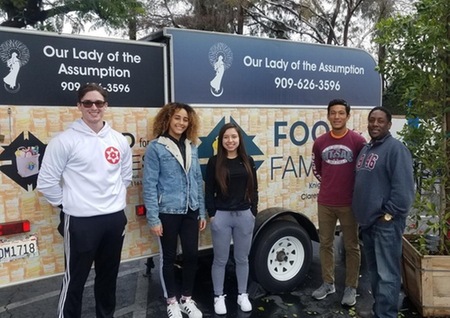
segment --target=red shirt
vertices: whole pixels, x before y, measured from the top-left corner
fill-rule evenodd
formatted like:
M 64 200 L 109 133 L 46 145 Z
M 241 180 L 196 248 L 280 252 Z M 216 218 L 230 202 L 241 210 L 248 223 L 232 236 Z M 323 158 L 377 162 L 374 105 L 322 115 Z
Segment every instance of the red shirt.
M 313 145 L 313 172 L 317 179 L 321 182 L 318 197 L 318 203 L 322 205 L 335 206 L 350 206 L 352 201 L 352 196 L 354 184 L 356 160 L 360 151 L 366 142 L 364 138 L 358 133 L 348 129 L 346 134 L 340 138 L 333 137 L 330 132 L 322 135 L 316 139 Z

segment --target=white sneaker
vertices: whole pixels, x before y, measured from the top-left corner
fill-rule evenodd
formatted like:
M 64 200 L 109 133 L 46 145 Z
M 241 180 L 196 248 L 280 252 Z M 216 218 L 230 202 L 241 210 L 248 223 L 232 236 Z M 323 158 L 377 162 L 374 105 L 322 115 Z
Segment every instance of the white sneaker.
M 180 310 L 180 307 L 178 302 L 173 302 L 175 303 L 168 304 L 167 309 L 168 318 L 182 318 L 182 314 Z
M 189 298 L 185 301 L 181 300 L 180 303 L 180 309 L 181 311 L 189 316 L 189 318 L 201 318 L 203 317 L 202 313 L 197 307 L 195 301 Z
M 221 295 L 218 297 L 214 297 L 214 310 L 217 315 L 225 315 L 227 312 L 225 301 L 225 296 L 227 295 Z
M 243 312 L 248 312 L 252 311 L 252 305 L 249 300 L 248 295 L 247 293 L 243 293 L 239 295 L 238 294 L 237 302 Z

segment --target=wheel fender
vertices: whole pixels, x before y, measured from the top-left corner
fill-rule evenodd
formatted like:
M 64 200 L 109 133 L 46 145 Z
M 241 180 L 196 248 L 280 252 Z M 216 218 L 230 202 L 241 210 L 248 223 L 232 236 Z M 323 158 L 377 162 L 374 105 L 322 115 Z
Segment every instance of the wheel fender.
M 310 237 L 314 241 L 319 242 L 318 230 L 314 224 L 304 213 L 296 212 L 279 207 L 273 207 L 261 211 L 256 215 L 255 226 L 253 238 L 253 244 L 258 240 L 258 236 L 264 228 L 272 222 L 283 219 L 284 220 L 288 220 L 297 223 L 304 228 Z

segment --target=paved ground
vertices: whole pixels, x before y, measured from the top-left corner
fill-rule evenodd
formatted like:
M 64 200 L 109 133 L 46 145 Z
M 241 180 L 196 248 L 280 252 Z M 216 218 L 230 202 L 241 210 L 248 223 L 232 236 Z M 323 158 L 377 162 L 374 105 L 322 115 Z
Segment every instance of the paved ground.
M 345 308 L 340 305 L 343 291 L 344 273 L 344 266 L 341 245 L 337 239 L 336 248 L 338 252 L 336 258 L 336 284 L 337 292 L 320 301 L 313 300 L 310 293 L 321 284 L 320 271 L 320 264 L 318 256 L 318 244 L 314 242 L 314 259 L 308 276 L 304 283 L 293 292 L 273 295 L 267 294 L 252 284 L 250 289 L 254 311 L 246 314 L 237 309 L 236 300 L 236 283 L 231 270 L 227 272 L 226 286 L 228 315 L 222 316 L 215 315 L 212 304 L 213 300 L 211 279 L 210 275 L 211 257 L 202 257 L 199 264 L 199 270 L 197 276 L 194 297 L 205 317 L 226 318 L 251 318 L 262 317 L 269 318 L 358 317 L 357 312 L 371 309 L 372 300 L 369 290 L 368 276 L 363 259 L 361 269 L 361 275 L 356 307 Z M 118 280 L 118 285 L 116 318 L 167 318 L 165 304 L 159 282 L 159 274 L 157 268 L 159 258 L 155 258 L 156 268 L 152 270 L 152 276 L 146 277 L 146 260 L 138 260 L 121 264 L 121 270 Z M 56 316 L 55 309 L 57 305 L 61 276 L 12 287 L 0 288 L 0 318 L 48 318 Z M 86 285 L 83 306 L 83 318 L 95 317 L 93 290 L 93 277 L 90 277 Z M 399 317 L 406 318 L 417 318 L 421 317 L 409 303 L 407 298 L 402 294 L 402 302 Z

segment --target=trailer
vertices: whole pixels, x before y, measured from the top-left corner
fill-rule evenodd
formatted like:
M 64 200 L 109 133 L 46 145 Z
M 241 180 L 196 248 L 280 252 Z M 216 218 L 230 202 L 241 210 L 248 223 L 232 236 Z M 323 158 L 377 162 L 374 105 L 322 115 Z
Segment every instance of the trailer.
M 35 189 L 40 166 L 47 142 L 79 116 L 76 106 L 76 91 L 84 82 L 99 82 L 109 93 L 109 107 L 105 119 L 128 138 L 133 154 L 133 181 L 128 190 L 126 214 L 128 221 L 122 256 L 123 261 L 141 258 L 151 258 L 158 255 L 158 245 L 147 226 L 142 196 L 142 171 L 145 149 L 150 140 L 151 121 L 161 106 L 170 101 L 188 103 L 196 109 L 201 119 L 201 142 L 198 148 L 201 166 L 205 169 L 208 158 L 215 154 L 215 143 L 220 127 L 227 122 L 234 122 L 243 130 L 247 151 L 256 161 L 259 187 L 259 205 L 250 258 L 250 272 L 254 281 L 270 292 L 285 292 L 298 286 L 307 275 L 312 259 L 312 241 L 318 241 L 316 197 L 321 184 L 313 177 L 311 152 L 314 139 L 330 129 L 326 119 L 326 106 L 331 99 L 344 98 L 353 106 L 348 126 L 365 134 L 369 109 L 381 104 L 381 80 L 374 60 L 367 52 L 357 49 L 201 31 L 166 28 L 139 41 L 116 40 L 94 37 L 0 28 L 0 71 L 3 81 L 0 91 L 0 239 L 0 287 L 57 275 L 64 271 L 64 255 L 61 237 L 58 232 L 59 210 L 49 205 Z M 200 236 L 199 250 L 212 250 L 210 231 L 208 227 Z

